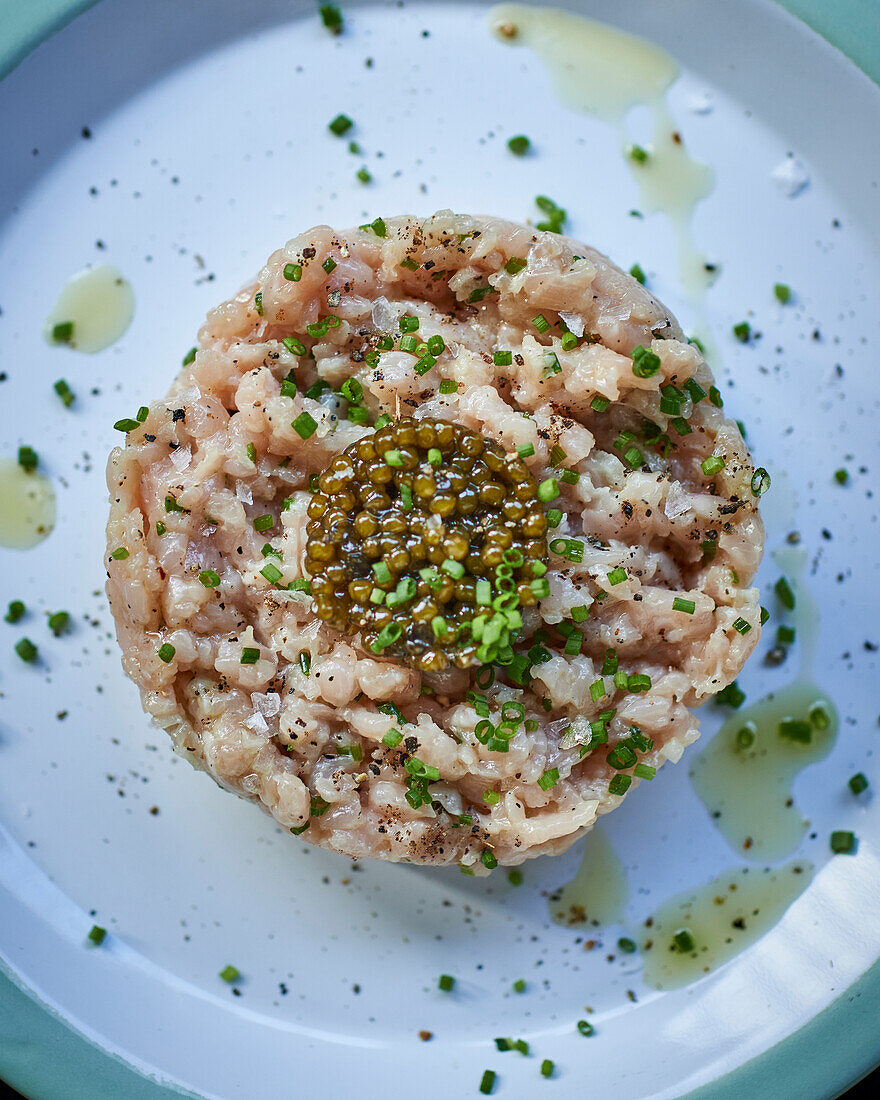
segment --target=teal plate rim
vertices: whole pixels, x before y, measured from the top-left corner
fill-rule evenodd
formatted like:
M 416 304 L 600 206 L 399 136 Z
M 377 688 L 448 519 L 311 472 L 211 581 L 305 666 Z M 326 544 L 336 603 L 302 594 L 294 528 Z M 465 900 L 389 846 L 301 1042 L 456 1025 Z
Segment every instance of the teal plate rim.
M 880 1064 L 880 1041 L 875 1028 L 880 1013 L 880 959 L 828 1007 L 793 1034 L 730 1073 L 688 1094 L 681 1100 L 741 1100 L 745 1096 L 772 1096 L 777 1100 L 799 1100 L 806 1096 L 837 1097 Z M 194 1095 L 145 1075 L 80 1034 L 25 988 L 0 960 L 0 1076 L 25 1095 L 44 1100 L 149 1100 Z M 774 0 L 844 54 L 880 86 L 880 2 L 870 0 Z M 99 0 L 0 0 L 0 80 L 9 73 L 38 45 Z M 821 1047 L 824 1056 L 817 1060 L 813 1055 Z

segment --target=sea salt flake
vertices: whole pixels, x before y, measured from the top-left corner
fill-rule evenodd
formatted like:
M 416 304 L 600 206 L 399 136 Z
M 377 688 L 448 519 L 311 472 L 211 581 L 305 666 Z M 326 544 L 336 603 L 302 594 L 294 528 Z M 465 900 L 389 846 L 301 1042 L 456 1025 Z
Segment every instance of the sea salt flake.
M 797 196 L 807 187 L 810 181 L 810 176 L 805 163 L 791 153 L 771 173 L 771 178 L 783 194 L 790 198 Z

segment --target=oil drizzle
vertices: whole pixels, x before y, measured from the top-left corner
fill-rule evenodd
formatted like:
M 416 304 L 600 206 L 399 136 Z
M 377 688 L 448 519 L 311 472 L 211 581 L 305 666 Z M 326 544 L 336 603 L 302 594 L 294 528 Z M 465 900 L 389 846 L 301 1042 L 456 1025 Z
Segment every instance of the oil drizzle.
M 115 343 L 127 330 L 134 314 L 134 295 L 130 285 L 116 268 L 110 265 L 101 265 L 91 268 L 87 268 L 71 277 L 64 286 L 44 325 L 44 336 L 50 344 L 56 345 L 60 342 L 80 352 L 96 353 Z M 56 325 L 72 324 L 72 332 L 62 340 L 52 335 Z
M 45 540 L 54 528 L 56 515 L 56 501 L 54 489 L 49 479 L 38 472 L 24 470 L 15 459 L 1 458 L 0 463 L 0 546 L 12 549 L 30 549 Z
M 552 920 L 567 927 L 606 927 L 621 921 L 628 896 L 628 886 L 623 866 L 604 833 L 597 828 L 587 835 L 581 864 L 574 878 L 552 894 L 549 900 L 550 915 Z
M 630 933 L 642 952 L 644 984 L 659 990 L 676 988 L 689 984 L 737 955 L 777 923 L 791 904 L 809 886 L 814 866 L 806 861 L 796 861 L 778 868 L 732 867 L 700 888 L 682 893 L 663 903 L 642 926 Z M 684 929 L 693 939 L 693 949 L 680 950 L 673 937 Z
M 808 826 L 792 797 L 792 783 L 803 768 L 829 755 L 838 729 L 837 711 L 826 693 L 812 681 L 812 672 L 818 633 L 818 610 L 802 577 L 806 558 L 803 547 L 784 545 L 773 556 L 795 593 L 795 609 L 787 617 L 794 627 L 801 660 L 795 681 L 731 715 L 718 733 L 695 758 L 690 773 L 693 785 L 719 831 L 738 854 L 752 860 L 778 861 L 795 851 Z M 788 718 L 804 724 L 793 738 L 780 733 L 780 724 Z
M 666 93 L 679 75 L 678 65 L 670 55 L 651 42 L 595 20 L 564 11 L 518 4 L 501 4 L 490 9 L 489 24 L 493 34 L 504 43 L 529 46 L 543 64 L 561 101 L 572 109 L 607 122 L 616 128 L 626 162 L 639 188 L 641 204 L 647 212 L 663 212 L 671 223 L 676 240 L 680 277 L 684 291 L 697 307 L 715 275 L 706 265 L 706 256 L 695 246 L 691 228 L 692 214 L 698 203 L 710 193 L 714 184 L 714 170 L 691 157 L 666 104 Z M 626 114 L 635 106 L 645 106 L 651 114 L 653 137 L 641 164 L 627 154 Z

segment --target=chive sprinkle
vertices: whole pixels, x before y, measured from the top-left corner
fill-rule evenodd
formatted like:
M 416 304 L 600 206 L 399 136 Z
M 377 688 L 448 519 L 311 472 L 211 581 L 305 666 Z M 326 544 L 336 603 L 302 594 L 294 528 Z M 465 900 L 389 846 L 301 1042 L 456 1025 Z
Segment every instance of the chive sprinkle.
M 830 836 L 830 849 L 836 854 L 852 854 L 856 851 L 857 843 L 855 835 L 849 831 L 833 831 Z
M 107 934 L 106 929 L 97 925 L 93 925 L 89 931 L 87 938 L 96 946 L 101 944 L 104 940 Z
M 530 145 L 530 141 L 528 137 L 524 135 L 516 135 L 508 140 L 507 145 L 510 152 L 517 156 L 523 156 L 529 151 Z
M 645 273 L 641 266 L 637 263 L 634 263 L 628 273 L 638 282 L 644 286 L 646 279 Z
M 60 379 L 54 383 L 53 388 L 56 393 L 66 408 L 68 408 L 74 403 L 75 396 L 65 379 Z
M 488 1095 L 492 1093 L 496 1078 L 496 1072 L 487 1068 L 483 1073 L 480 1081 L 479 1090 L 481 1094 Z
M 692 952 L 695 948 L 696 944 L 693 936 L 690 930 L 685 927 L 676 931 L 673 935 L 673 942 L 678 951 L 685 953 Z
M 56 637 L 61 636 L 68 629 L 70 618 L 69 613 L 65 611 L 59 611 L 50 615 L 48 619 L 48 626 Z
M 338 114 L 328 125 L 328 129 L 335 135 L 339 137 L 343 135 L 353 126 L 353 122 L 350 118 L 343 114 Z
M 27 637 L 23 637 L 15 644 L 14 649 L 16 653 L 21 659 L 27 663 L 33 663 L 37 660 L 38 654 L 37 646 L 32 643 Z
M 438 984 L 438 988 L 444 992 L 451 992 L 453 989 L 455 984 L 455 980 L 453 976 L 447 974 L 443 974 L 439 977 Z
M 513 982 L 512 987 L 515 993 L 521 993 L 525 992 L 526 986 L 526 981 L 522 979 L 518 979 Z
M 186 366 L 192 363 L 195 359 L 197 352 L 197 348 L 192 346 L 183 358 L 182 361 L 182 365 Z
M 344 24 L 343 18 L 340 10 L 335 4 L 327 4 L 319 6 L 319 11 L 323 25 L 332 35 L 339 35 L 342 31 Z
M 791 289 L 789 285 L 781 283 L 774 283 L 774 294 L 778 302 L 782 304 L 787 304 L 791 298 Z
M 445 379 L 440 382 L 439 391 L 440 393 L 445 395 L 457 393 L 458 385 L 454 380 L 449 380 Z
M 32 471 L 37 467 L 39 460 L 36 452 L 31 446 L 23 445 L 18 448 L 17 460 L 19 465 L 26 471 Z
M 239 980 L 241 976 L 239 970 L 235 967 L 231 965 L 227 965 L 219 972 L 219 976 L 223 981 L 231 984 Z
M 5 621 L 10 624 L 16 623 L 26 614 L 26 607 L 22 600 L 14 600 L 9 603 L 7 613 L 4 617 Z
M 695 614 L 695 601 L 685 599 L 678 597 L 674 597 L 672 607 L 674 611 L 679 611 L 691 615 Z
M 199 579 L 202 585 L 206 588 L 213 588 L 219 586 L 221 579 L 215 570 L 205 570 L 200 572 Z
M 750 325 L 748 322 L 744 321 L 733 326 L 733 334 L 737 340 L 743 343 L 747 343 L 750 339 L 752 334 Z
M 554 1069 L 554 1062 L 549 1059 L 544 1059 L 541 1064 L 540 1070 L 542 1077 L 549 1078 L 553 1075 Z
M 71 343 L 74 332 L 74 322 L 69 321 L 53 324 L 52 333 L 52 341 L 56 343 Z
M 317 428 L 317 423 L 314 419 L 307 411 L 303 411 L 291 424 L 293 428 L 300 436 L 303 440 L 310 438 L 315 432 Z
M 780 577 L 774 585 L 774 590 L 781 604 L 788 610 L 794 610 L 796 601 L 794 593 L 789 583 L 785 577 Z
M 585 1037 L 589 1037 L 595 1035 L 595 1029 L 589 1021 L 585 1020 L 579 1020 L 576 1025 L 579 1034 Z
M 869 787 L 869 782 L 864 773 L 859 772 L 850 777 L 848 781 L 848 786 L 850 790 L 854 795 L 858 795 L 864 792 Z
M 254 665 L 260 660 L 260 651 L 258 648 L 248 647 L 243 647 L 241 652 L 240 663 L 244 665 Z
M 641 146 L 637 144 L 630 144 L 626 151 L 629 158 L 634 162 L 638 164 L 645 164 L 649 158 L 649 153 Z
M 176 651 L 175 647 L 169 643 L 165 643 L 159 647 L 158 654 L 160 660 L 167 664 L 174 658 Z

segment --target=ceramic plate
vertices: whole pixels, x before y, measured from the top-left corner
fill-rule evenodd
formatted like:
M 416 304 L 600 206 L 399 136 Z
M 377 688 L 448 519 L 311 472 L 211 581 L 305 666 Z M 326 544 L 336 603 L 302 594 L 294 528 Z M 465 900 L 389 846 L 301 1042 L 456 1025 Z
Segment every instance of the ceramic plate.
M 838 50 L 770 0 L 570 0 L 569 7 L 654 40 L 681 65 L 668 105 L 692 154 L 715 169 L 715 189 L 694 213 L 693 239 L 720 269 L 700 315 L 677 281 L 671 224 L 662 213 L 633 217 L 640 195 L 612 127 L 563 106 L 537 57 L 494 40 L 483 3 L 345 4 L 346 33 L 331 37 L 308 2 L 221 0 L 104 0 L 50 36 L 85 3 L 4 4 L 0 38 L 7 63 L 46 38 L 0 85 L 0 453 L 32 445 L 57 492 L 58 526 L 32 551 L 0 550 L 0 602 L 24 600 L 28 618 L 0 626 L 0 953 L 10 980 L 3 984 L 0 1071 L 25 1092 L 44 1097 L 154 1096 L 171 1089 L 220 1098 L 344 1094 L 471 1097 L 487 1068 L 497 1071 L 497 1096 L 602 1096 L 831 1096 L 880 1058 L 875 1022 L 880 984 L 880 811 L 871 789 L 855 796 L 847 779 L 861 771 L 876 785 L 878 597 L 877 484 L 880 90 Z M 838 707 L 841 730 L 826 756 L 793 778 L 792 800 L 806 824 L 785 858 L 758 860 L 726 841 L 691 782 L 700 744 L 602 824 L 607 881 L 627 883 L 621 918 L 604 927 L 551 921 L 554 892 L 576 875 L 585 847 L 524 865 L 522 881 L 351 861 L 300 843 L 172 756 L 166 737 L 150 730 L 121 668 L 103 592 L 104 468 L 115 420 L 165 391 L 208 308 L 234 291 L 282 241 L 315 222 L 352 225 L 382 214 L 456 209 L 535 218 L 538 193 L 568 209 L 570 231 L 628 266 L 636 261 L 689 330 L 709 334 L 724 400 L 774 481 L 765 500 L 769 549 L 759 577 L 764 604 L 785 623 L 773 585 L 786 572 L 798 594 L 797 639 L 782 664 L 767 663 L 774 623 L 739 682 L 750 701 L 791 684 L 802 666 Z M 723 877 L 774 875 L 796 862 L 804 877 L 746 949 L 685 985 L 659 988 L 643 922 L 673 898 Z M 135 319 L 119 342 L 92 357 L 45 343 L 41 330 L 58 291 L 73 272 L 105 261 L 117 266 L 135 291 Z M 868 65 L 880 66 L 880 20 L 871 5 L 796 5 Z M 326 126 L 340 111 L 355 119 L 360 160 Z M 729 712 L 713 704 L 702 710 L 703 739 L 711 738 Z M 806 184 L 792 196 L 772 176 L 787 161 Z M 855 833 L 856 854 L 832 855 L 831 831 Z M 38 644 L 39 661 L 25 665 L 12 649 L 23 634 Z M 524 1037 L 533 1054 L 499 1053 L 495 1036 Z M 505 144 L 517 132 L 532 137 L 533 154 L 517 160 Z M 55 639 L 45 612 L 70 611 L 71 631 Z M 77 394 L 68 410 L 51 390 L 59 377 Z M 100 948 L 86 940 L 93 923 L 109 930 Z M 217 973 L 230 963 L 242 976 L 230 986 Z M 441 973 L 457 978 L 451 995 L 437 989 Z M 790 302 L 776 301 L 774 283 L 792 287 Z M 745 344 L 731 330 L 743 320 L 752 328 Z M 619 950 L 621 936 L 639 941 L 635 954 Z M 637 112 L 629 124 L 637 141 L 645 121 Z M 354 178 L 363 162 L 374 182 Z

